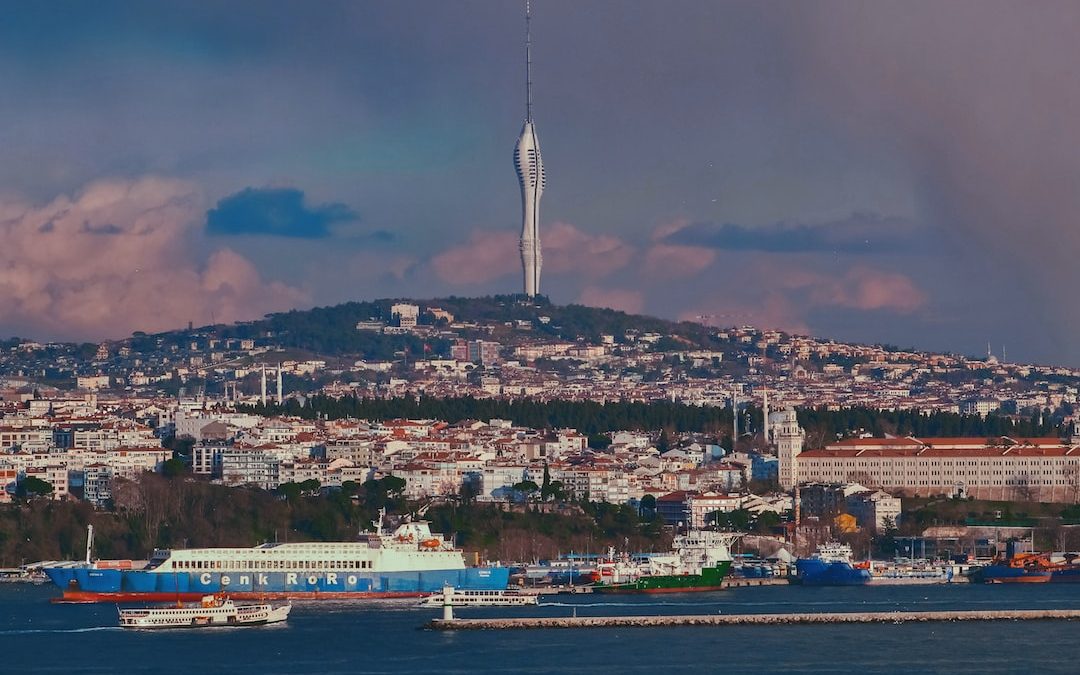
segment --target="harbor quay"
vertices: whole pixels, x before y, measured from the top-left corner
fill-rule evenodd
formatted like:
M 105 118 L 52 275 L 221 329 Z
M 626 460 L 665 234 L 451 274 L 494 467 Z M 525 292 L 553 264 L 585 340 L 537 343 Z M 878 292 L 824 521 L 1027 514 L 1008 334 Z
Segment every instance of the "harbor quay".
M 452 618 L 434 619 L 427 624 L 427 628 L 435 630 L 502 630 L 525 629 L 690 626 L 877 623 L 987 621 L 1080 620 L 1080 609 L 1053 609 L 1019 610 L 974 610 L 815 613 L 644 616 L 494 618 L 490 619 L 456 619 Z

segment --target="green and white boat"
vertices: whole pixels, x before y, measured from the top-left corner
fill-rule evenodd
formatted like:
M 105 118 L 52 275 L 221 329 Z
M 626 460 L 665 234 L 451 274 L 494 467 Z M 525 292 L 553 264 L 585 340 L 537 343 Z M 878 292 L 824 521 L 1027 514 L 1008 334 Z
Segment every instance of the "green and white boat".
M 699 592 L 720 590 L 724 579 L 730 570 L 732 559 L 729 546 L 742 535 L 735 533 L 695 530 L 676 537 L 674 541 L 674 550 L 671 554 L 647 557 L 642 563 L 635 565 L 626 560 L 613 560 L 608 564 L 601 564 L 597 572 L 596 582 L 592 588 L 593 593 L 666 593 Z

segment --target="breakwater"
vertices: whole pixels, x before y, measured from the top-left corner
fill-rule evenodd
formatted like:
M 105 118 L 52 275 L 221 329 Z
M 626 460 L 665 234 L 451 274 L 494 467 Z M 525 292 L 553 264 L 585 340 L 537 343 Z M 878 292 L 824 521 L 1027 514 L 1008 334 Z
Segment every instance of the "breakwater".
M 436 619 L 426 624 L 428 628 L 438 630 L 502 630 L 525 629 L 627 627 L 813 624 L 991 621 L 1080 620 L 1080 609 L 1041 609 L 1037 610 L 972 610 L 814 613 L 644 616 L 567 617 L 500 618 L 492 619 Z

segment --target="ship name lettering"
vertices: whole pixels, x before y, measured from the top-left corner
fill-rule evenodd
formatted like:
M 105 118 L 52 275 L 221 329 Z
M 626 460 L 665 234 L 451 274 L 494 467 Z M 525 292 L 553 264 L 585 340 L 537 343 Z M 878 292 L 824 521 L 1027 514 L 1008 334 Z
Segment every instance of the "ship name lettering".
M 242 575 L 239 579 L 239 583 L 242 585 L 247 585 L 251 583 L 251 579 L 250 576 L 246 575 Z
M 211 573 L 205 572 L 200 575 L 200 583 L 205 585 L 211 583 Z
M 286 573 L 286 584 L 297 584 L 297 573 Z
M 308 579 L 307 580 L 309 585 L 314 585 L 318 583 L 318 577 L 314 575 L 309 575 Z
M 337 577 L 338 577 L 337 573 L 327 573 L 326 580 L 328 585 L 337 585 Z
M 354 575 L 349 575 L 347 578 L 347 583 L 350 585 L 355 585 L 357 582 L 357 577 Z
M 220 579 L 220 583 L 223 585 L 229 585 L 231 581 L 230 577 L 228 576 L 223 575 Z
M 258 583 L 261 585 L 266 585 L 269 583 L 267 574 L 261 574 L 261 572 L 258 576 Z

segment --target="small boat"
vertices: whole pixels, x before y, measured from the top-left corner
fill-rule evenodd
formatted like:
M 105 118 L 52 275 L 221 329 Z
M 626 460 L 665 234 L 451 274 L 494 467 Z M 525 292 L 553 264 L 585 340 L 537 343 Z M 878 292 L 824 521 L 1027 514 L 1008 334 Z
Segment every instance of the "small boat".
M 180 603 L 175 607 L 118 609 L 120 627 L 144 629 L 261 625 L 286 621 L 292 605 L 284 605 L 275 607 L 268 603 L 259 604 L 237 605 L 227 596 L 217 594 L 204 596 L 198 605 L 187 606 Z
M 450 605 L 455 607 L 472 606 L 511 606 L 534 605 L 538 604 L 538 596 L 534 594 L 526 594 L 516 590 L 482 590 L 456 589 L 452 587 L 446 587 L 441 591 L 421 599 L 417 604 L 418 607 L 441 607 L 445 605 L 445 598 L 450 595 Z

